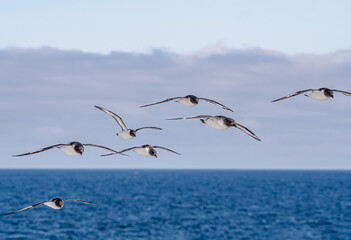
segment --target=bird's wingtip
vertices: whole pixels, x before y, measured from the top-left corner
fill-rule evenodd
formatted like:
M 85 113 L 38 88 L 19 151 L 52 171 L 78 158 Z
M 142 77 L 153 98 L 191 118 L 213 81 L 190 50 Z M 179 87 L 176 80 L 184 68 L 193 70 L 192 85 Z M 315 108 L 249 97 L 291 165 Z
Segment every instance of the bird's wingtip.
M 232 112 L 235 112 L 231 109 L 226 107 L 222 107 L 222 109 L 228 110 Z

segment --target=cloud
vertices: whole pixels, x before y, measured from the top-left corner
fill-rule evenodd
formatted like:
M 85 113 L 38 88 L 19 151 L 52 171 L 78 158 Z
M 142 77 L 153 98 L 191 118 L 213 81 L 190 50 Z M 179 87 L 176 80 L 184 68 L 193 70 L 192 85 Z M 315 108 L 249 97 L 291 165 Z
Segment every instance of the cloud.
M 182 155 L 185 160 L 169 164 L 181 168 L 194 167 L 190 160 L 198 157 L 205 158 L 204 164 L 198 167 L 213 166 L 213 161 L 206 156 L 207 151 L 213 151 L 218 155 L 219 167 L 241 168 L 250 167 L 257 162 L 257 168 L 265 167 L 264 161 L 271 162 L 273 167 L 282 168 L 289 166 L 288 161 L 296 161 L 296 167 L 311 166 L 302 159 L 295 160 L 297 155 L 313 158 L 314 152 L 318 152 L 318 157 L 324 157 L 330 161 L 326 166 L 333 167 L 332 158 L 344 159 L 344 168 L 351 168 L 349 151 L 339 151 L 343 147 L 348 147 L 344 141 L 347 134 L 351 112 L 344 110 L 349 108 L 351 99 L 338 93 L 333 100 L 319 102 L 300 96 L 276 104 L 269 101 L 301 89 L 325 87 L 350 90 L 351 64 L 351 51 L 347 50 L 321 55 L 304 54 L 292 55 L 261 49 L 238 50 L 220 46 L 212 49 L 205 49 L 184 56 L 167 50 L 157 49 L 147 53 L 112 52 L 106 55 L 79 51 L 65 51 L 48 47 L 33 49 L 16 48 L 0 50 L 0 108 L 2 112 L 2 122 L 0 130 L 3 134 L 2 138 L 7 139 L 3 159 L 11 152 L 16 152 L 24 146 L 23 151 L 40 146 L 76 140 L 121 148 L 148 143 L 167 146 L 186 153 Z M 236 128 L 221 132 L 209 128 L 198 121 L 170 122 L 164 120 L 170 117 L 199 115 L 200 114 L 226 115 L 235 119 L 256 133 L 263 141 L 259 145 Z M 112 118 L 96 110 L 92 105 L 100 105 L 120 114 L 128 126 L 136 128 L 146 125 L 162 126 L 165 130 L 160 132 L 145 131 L 136 138 L 128 142 L 123 141 L 114 135 L 120 129 Z M 192 94 L 214 99 L 234 109 L 234 113 L 227 112 L 212 104 L 204 102 L 193 108 L 189 108 L 170 102 L 147 108 L 140 109 L 138 106 L 171 97 L 187 95 Z M 86 167 L 109 167 L 98 165 L 93 155 L 87 163 Z M 128 167 L 147 167 L 147 161 L 142 165 L 133 165 L 132 161 Z M 277 165 L 277 159 L 269 160 L 283 156 L 287 158 Z M 163 153 L 166 162 L 174 156 Z M 256 159 L 255 150 L 261 159 Z M 251 162 L 246 166 L 244 159 Z M 2 166 L 6 167 L 6 162 L 2 161 Z M 231 158 L 243 160 L 237 162 Z M 192 145 L 197 146 L 193 152 Z M 328 148 L 323 147 L 328 142 Z
M 245 51 L 233 50 L 222 53 L 216 54 L 211 54 L 204 58 L 204 62 L 210 62 L 213 64 L 233 64 L 237 65 L 241 64 L 244 65 L 251 64 L 249 65 L 266 64 L 289 64 L 288 58 L 287 58 L 281 54 L 272 53 L 272 52 L 259 49 L 252 49 Z

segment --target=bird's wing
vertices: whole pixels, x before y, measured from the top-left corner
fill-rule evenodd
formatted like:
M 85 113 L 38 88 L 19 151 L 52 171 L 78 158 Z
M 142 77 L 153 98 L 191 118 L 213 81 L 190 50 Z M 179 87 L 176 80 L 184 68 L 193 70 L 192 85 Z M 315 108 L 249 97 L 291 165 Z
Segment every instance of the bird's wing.
M 332 91 L 341 93 L 348 96 L 351 96 L 351 92 L 349 92 L 341 90 L 333 89 Z
M 261 139 L 259 138 L 252 132 L 244 126 L 237 123 L 236 122 L 234 126 L 241 130 L 255 139 L 259 141 L 261 141 Z
M 311 91 L 314 89 L 308 89 L 304 90 L 298 91 L 294 93 L 293 93 L 278 99 L 272 101 L 270 102 L 275 102 L 286 99 L 292 97 L 296 96 L 309 91 Z
M 164 147 L 158 146 L 153 146 L 153 148 L 158 148 L 169 151 L 176 154 L 181 155 L 181 154 L 170 149 Z
M 141 127 L 143 128 L 139 128 L 135 130 L 136 132 L 143 129 L 151 129 L 162 130 L 162 128 L 154 127 Z
M 116 154 L 119 152 L 117 151 L 112 149 L 101 145 L 91 144 L 82 144 L 85 146 L 90 146 L 102 148 L 110 151 Z M 128 156 L 128 155 L 121 153 L 120 152 L 121 155 Z
M 32 154 L 34 154 L 45 151 L 49 150 L 53 148 L 65 146 L 70 144 L 55 144 L 57 145 L 53 145 L 48 147 L 42 148 L 42 149 L 31 152 L 21 154 L 17 155 L 11 155 L 14 157 L 24 156 Z
M 215 101 L 214 100 L 205 98 L 199 97 L 199 99 L 204 100 L 213 104 L 216 104 L 222 107 L 222 108 L 233 112 L 233 110 L 227 107 L 222 104 Z
M 137 148 L 140 148 L 138 147 L 130 147 L 132 148 L 125 149 L 121 151 L 116 151 L 112 150 L 115 152 L 111 153 L 102 155 L 99 156 L 108 156 L 117 154 L 121 154 L 124 155 L 121 153 L 128 151 L 133 150 Z
M 176 118 L 166 119 L 169 120 L 176 120 L 189 119 L 204 118 L 210 118 L 215 116 L 205 115 L 198 115 L 200 116 L 188 117 L 184 117 Z
M 97 205 L 97 204 L 92 203 L 77 199 L 63 199 L 63 201 L 72 201 L 81 202 L 87 204 L 93 205 Z
M 126 131 L 128 130 L 126 126 L 121 117 L 120 117 L 116 114 L 111 111 L 98 106 L 94 106 L 97 108 L 108 114 L 114 118 L 120 126 L 122 130 Z
M 22 209 L 12 212 L 3 214 L 0 214 L 0 216 L 2 216 L 16 213 L 31 209 L 36 207 L 45 203 L 49 202 L 51 201 L 43 201 L 45 202 L 38 203 L 31 206 L 26 207 Z
M 179 97 L 172 97 L 174 98 L 169 98 L 162 101 L 150 104 L 140 106 L 140 108 L 145 107 L 146 107 L 162 103 L 177 99 L 181 98 Z
M 101 145 L 91 144 L 82 144 L 85 146 L 89 146 L 101 148 L 108 150 L 112 152 L 117 152 L 117 151 L 107 147 Z

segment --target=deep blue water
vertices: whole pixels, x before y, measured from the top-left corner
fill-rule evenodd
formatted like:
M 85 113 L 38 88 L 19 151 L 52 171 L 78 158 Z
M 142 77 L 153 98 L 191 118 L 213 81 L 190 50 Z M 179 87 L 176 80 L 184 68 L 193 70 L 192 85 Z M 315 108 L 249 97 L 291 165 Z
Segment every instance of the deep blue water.
M 65 202 L 65 206 L 60 210 L 54 210 L 43 205 L 33 209 L 19 213 L 0 217 L 0 239 L 351 239 L 351 171 L 202 171 L 192 170 L 186 171 L 166 170 L 82 170 L 0 170 L 0 214 L 20 209 L 29 205 L 53 198 L 76 198 L 100 204 L 95 206 L 72 202 Z

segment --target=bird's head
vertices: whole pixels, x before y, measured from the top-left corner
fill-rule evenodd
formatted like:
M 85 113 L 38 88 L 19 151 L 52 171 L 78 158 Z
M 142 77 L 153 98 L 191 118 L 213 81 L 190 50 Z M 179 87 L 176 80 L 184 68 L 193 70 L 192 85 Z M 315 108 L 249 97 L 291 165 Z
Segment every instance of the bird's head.
M 225 125 L 229 127 L 234 126 L 235 126 L 235 120 L 227 117 L 224 117 L 223 120 Z
M 55 198 L 51 200 L 57 207 L 62 208 L 64 204 L 64 201 L 62 199 L 58 198 Z
M 155 149 L 151 148 L 150 147 L 149 152 L 150 156 L 153 156 L 157 158 L 157 153 Z
M 136 131 L 134 130 L 129 130 L 129 134 L 133 137 L 136 137 Z
M 77 142 L 73 142 L 73 144 L 72 144 L 76 152 L 77 152 L 81 155 L 82 155 L 84 151 L 84 147 L 81 143 Z
M 199 98 L 193 95 L 188 95 L 184 97 L 190 100 L 190 102 L 192 102 L 194 104 L 198 104 L 199 99 L 197 99 Z
M 322 88 L 320 89 L 325 95 L 325 96 L 329 97 L 334 98 L 333 93 L 335 93 L 331 90 L 327 88 Z

